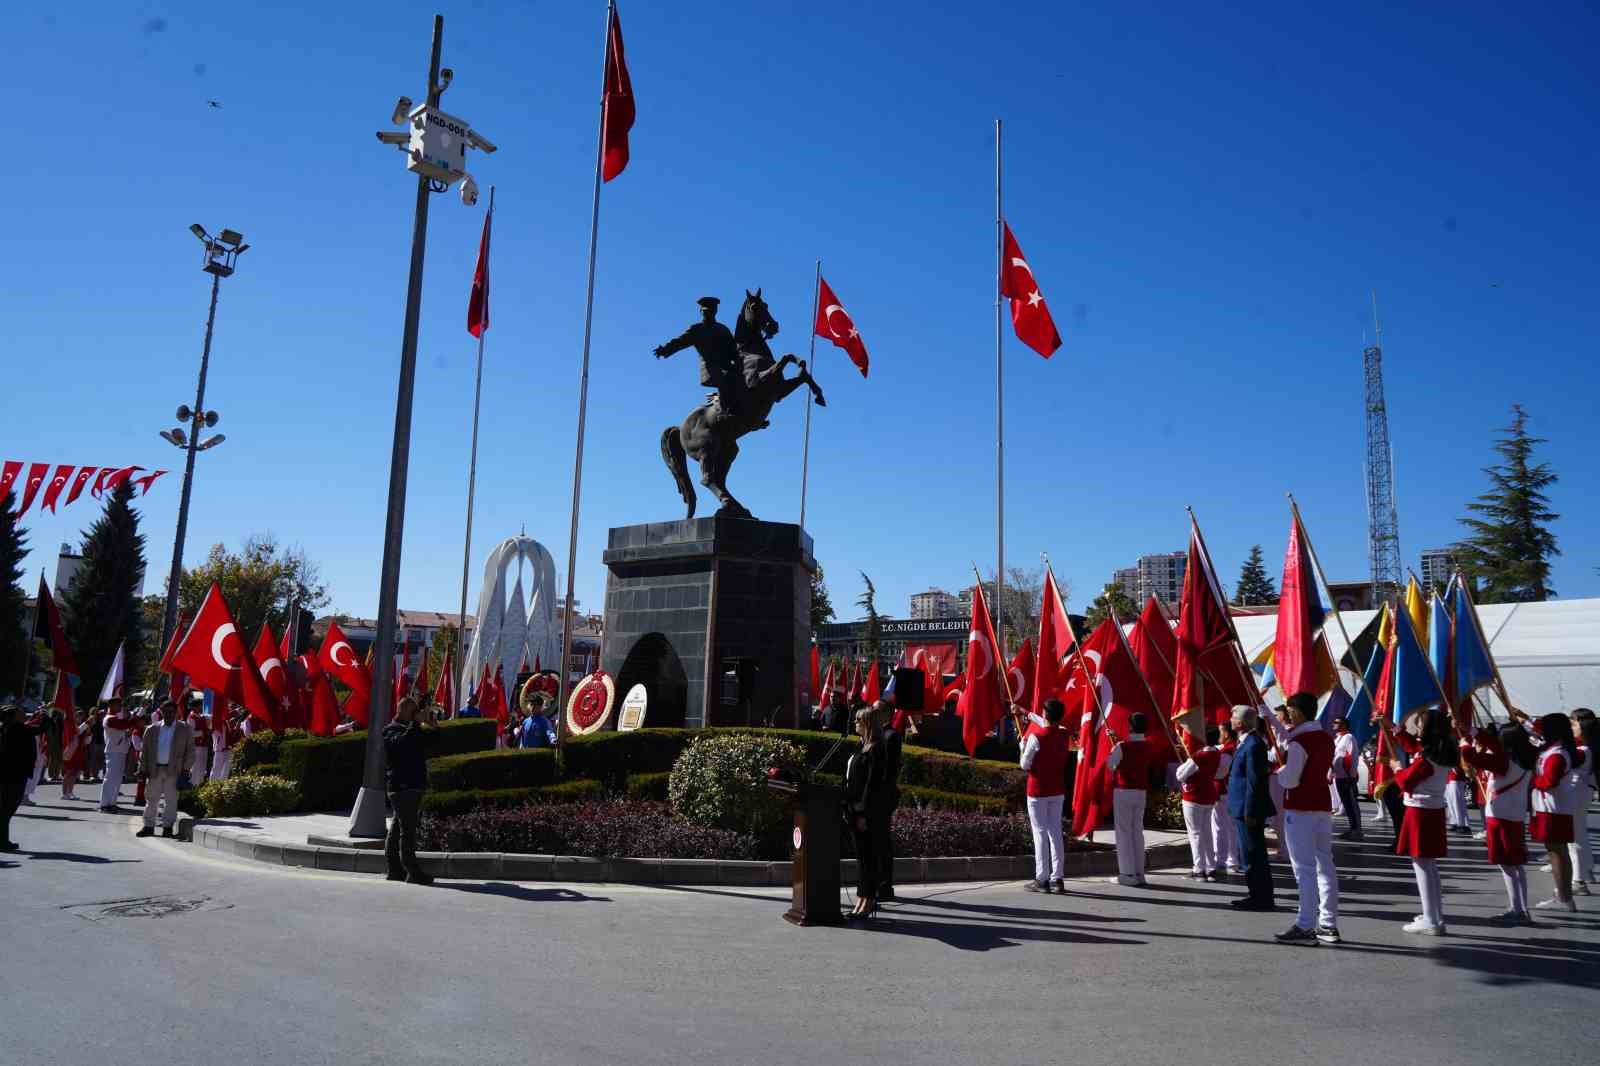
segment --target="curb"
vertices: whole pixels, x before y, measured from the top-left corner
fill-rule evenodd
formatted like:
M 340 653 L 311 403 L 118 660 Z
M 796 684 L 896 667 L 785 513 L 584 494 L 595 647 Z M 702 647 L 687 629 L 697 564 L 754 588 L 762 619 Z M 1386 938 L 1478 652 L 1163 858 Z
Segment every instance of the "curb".
M 589 857 L 494 853 L 417 852 L 425 873 L 438 878 L 457 879 L 698 886 L 787 887 L 792 884 L 792 862 Z M 349 873 L 384 875 L 388 868 L 383 850 L 271 841 L 248 831 L 209 826 L 202 821 L 191 825 L 192 842 L 210 850 L 268 864 Z M 1032 855 L 895 859 L 895 879 L 897 884 L 1022 880 L 1031 879 L 1034 871 Z M 1065 873 L 1069 879 L 1116 874 L 1116 860 L 1114 851 L 1070 852 L 1065 857 Z M 1189 850 L 1186 844 L 1166 844 L 1146 849 L 1146 867 L 1154 869 L 1189 865 Z M 856 879 L 856 860 L 840 860 L 840 882 L 849 884 Z

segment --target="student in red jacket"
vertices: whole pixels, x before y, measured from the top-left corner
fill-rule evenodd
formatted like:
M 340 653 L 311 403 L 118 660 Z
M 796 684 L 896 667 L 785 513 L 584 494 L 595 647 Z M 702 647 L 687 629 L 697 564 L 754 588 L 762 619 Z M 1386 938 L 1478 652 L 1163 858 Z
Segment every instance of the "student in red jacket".
M 1059 727 L 1066 711 L 1061 700 L 1051 699 L 1045 702 L 1043 725 L 1034 718 L 1024 737 L 1020 761 L 1021 768 L 1027 772 L 1026 789 L 1027 808 L 1035 848 L 1035 879 L 1023 887 L 1032 892 L 1064 892 L 1064 865 L 1063 810 L 1066 788 L 1066 774 L 1070 742 L 1067 732 Z
M 1424 912 L 1403 928 L 1405 932 L 1419 935 L 1442 936 L 1446 934 L 1438 860 L 1447 854 L 1445 792 L 1449 774 L 1460 758 L 1449 717 L 1444 711 L 1428 711 L 1417 755 L 1402 768 L 1397 757 L 1393 762 L 1395 784 L 1403 793 L 1404 814 L 1396 843 L 1396 853 L 1411 858 Z
M 1130 736 L 1119 741 L 1112 730 L 1105 731 L 1115 744 L 1107 758 L 1106 766 L 1112 778 L 1115 837 L 1119 874 L 1110 882 L 1130 886 L 1146 884 L 1143 820 L 1148 798 L 1151 746 L 1145 736 L 1146 715 L 1136 711 L 1129 718 Z
M 1530 792 L 1537 755 L 1521 725 L 1513 722 L 1503 727 L 1498 734 L 1478 729 L 1471 740 L 1463 739 L 1459 744 L 1461 758 L 1476 771 L 1485 775 L 1488 782 L 1484 801 L 1485 835 L 1488 861 L 1499 866 L 1508 896 L 1508 910 L 1497 917 L 1504 924 L 1521 925 L 1533 924 L 1528 902 L 1525 831 Z
M 1291 727 L 1283 743 L 1283 763 L 1276 776 L 1283 790 L 1283 831 L 1298 889 L 1299 903 L 1295 924 L 1276 938 L 1285 943 L 1310 941 L 1331 945 L 1342 942 L 1337 926 L 1339 896 L 1338 877 L 1333 855 L 1331 778 L 1335 746 L 1334 738 L 1318 722 L 1317 696 L 1303 691 L 1290 696 L 1286 706 Z
M 1182 812 L 1192 854 L 1192 880 L 1218 881 L 1219 863 L 1214 818 L 1218 794 L 1218 769 L 1223 756 L 1218 746 L 1220 732 L 1216 725 L 1205 728 L 1205 746 L 1198 747 L 1192 734 L 1186 728 L 1181 736 L 1188 758 L 1177 768 L 1176 775 L 1181 787 Z
M 1538 908 L 1577 911 L 1572 894 L 1572 864 L 1570 844 L 1574 841 L 1574 821 L 1578 792 L 1575 772 L 1583 763 L 1569 719 L 1562 714 L 1547 714 L 1538 721 L 1538 729 L 1544 740 L 1535 768 L 1532 798 L 1533 817 L 1529 835 L 1546 846 L 1554 882 L 1554 896 L 1537 904 Z

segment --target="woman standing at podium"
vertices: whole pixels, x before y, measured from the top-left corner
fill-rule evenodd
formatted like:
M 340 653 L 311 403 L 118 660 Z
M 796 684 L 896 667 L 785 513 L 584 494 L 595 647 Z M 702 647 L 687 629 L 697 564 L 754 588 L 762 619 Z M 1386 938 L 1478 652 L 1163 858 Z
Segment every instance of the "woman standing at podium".
M 869 919 L 878 909 L 877 893 L 883 878 L 879 870 L 880 858 L 872 830 L 871 820 L 886 799 L 884 747 L 880 742 L 881 731 L 875 728 L 872 708 L 862 708 L 855 714 L 855 729 L 862 742 L 860 750 L 849 759 L 845 776 L 845 794 L 846 814 L 854 838 L 858 869 L 858 896 L 856 906 L 849 916 L 850 920 Z

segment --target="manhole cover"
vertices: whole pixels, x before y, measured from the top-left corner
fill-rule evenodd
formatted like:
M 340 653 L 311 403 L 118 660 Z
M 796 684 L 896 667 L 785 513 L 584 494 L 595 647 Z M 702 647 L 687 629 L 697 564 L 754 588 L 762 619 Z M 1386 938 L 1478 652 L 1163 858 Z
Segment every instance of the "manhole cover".
M 165 895 L 62 906 L 62 908 L 90 921 L 99 921 L 112 918 L 160 918 L 197 912 L 232 908 L 231 904 L 220 902 L 205 896 L 187 896 Z

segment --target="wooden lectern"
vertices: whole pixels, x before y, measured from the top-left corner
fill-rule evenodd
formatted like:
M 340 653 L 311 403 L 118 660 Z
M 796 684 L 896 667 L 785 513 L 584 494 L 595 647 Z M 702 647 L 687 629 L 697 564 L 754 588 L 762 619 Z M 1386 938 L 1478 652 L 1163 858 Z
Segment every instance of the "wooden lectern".
M 792 867 L 792 904 L 783 917 L 791 923 L 803 926 L 844 924 L 839 899 L 840 848 L 842 788 L 830 784 L 810 783 L 792 787 L 794 817 Z

